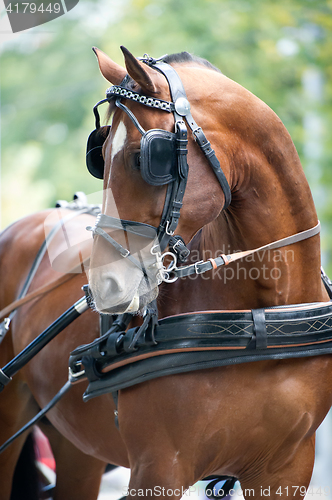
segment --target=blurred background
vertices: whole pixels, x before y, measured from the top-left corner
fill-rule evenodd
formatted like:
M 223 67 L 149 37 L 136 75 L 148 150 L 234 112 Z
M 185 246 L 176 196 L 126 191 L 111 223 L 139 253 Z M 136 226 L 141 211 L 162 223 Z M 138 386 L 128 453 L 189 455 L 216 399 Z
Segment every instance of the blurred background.
M 58 199 L 71 200 L 75 191 L 83 191 L 89 194 L 102 189 L 101 182 L 91 177 L 85 168 L 85 148 L 88 135 L 95 126 L 91 107 L 103 97 L 108 84 L 101 76 L 91 46 L 98 46 L 121 65 L 123 61 L 119 45 L 125 45 L 136 57 L 147 53 L 156 57 L 164 54 L 186 50 L 209 60 L 227 76 L 244 86 L 268 104 L 280 117 L 291 134 L 312 190 L 322 228 L 322 256 L 325 270 L 332 275 L 332 0 L 160 0 L 80 0 L 78 5 L 67 14 L 49 23 L 11 36 L 5 31 L 0 32 L 1 172 L 1 228 L 32 212 L 53 206 Z M 314 479 L 316 485 L 331 486 L 332 470 L 331 450 L 332 446 L 331 423 L 328 417 L 318 438 L 318 459 Z M 0 2 L 0 24 L 6 22 L 6 11 Z

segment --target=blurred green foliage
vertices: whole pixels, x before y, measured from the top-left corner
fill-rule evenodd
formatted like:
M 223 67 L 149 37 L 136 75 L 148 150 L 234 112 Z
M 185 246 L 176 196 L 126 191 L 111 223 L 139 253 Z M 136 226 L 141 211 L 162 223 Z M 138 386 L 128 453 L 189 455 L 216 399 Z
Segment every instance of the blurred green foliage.
M 281 118 L 293 138 L 313 192 L 319 216 L 323 224 L 323 251 L 324 263 L 331 274 L 332 230 L 332 202 L 331 198 L 332 174 L 332 142 L 330 133 L 332 122 L 332 1 L 302 0 L 161 0 L 81 0 L 77 7 L 64 16 L 48 24 L 21 34 L 11 42 L 3 44 L 1 56 L 2 182 L 2 227 L 17 218 L 33 211 L 52 206 L 57 199 L 71 199 L 74 192 L 80 190 L 90 193 L 101 189 L 101 182 L 90 177 L 85 168 L 85 141 L 94 124 L 92 106 L 103 97 L 107 84 L 100 75 L 91 47 L 95 44 L 122 65 L 122 56 L 119 46 L 124 45 L 137 56 L 148 53 L 154 56 L 186 50 L 208 59 L 225 74 L 247 88 L 267 103 Z

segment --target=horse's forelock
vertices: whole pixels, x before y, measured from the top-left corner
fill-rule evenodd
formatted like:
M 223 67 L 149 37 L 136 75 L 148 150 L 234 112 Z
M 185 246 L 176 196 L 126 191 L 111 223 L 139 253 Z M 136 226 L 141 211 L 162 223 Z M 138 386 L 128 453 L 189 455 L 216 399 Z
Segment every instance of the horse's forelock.
M 115 110 L 115 103 L 114 101 L 110 101 L 108 107 L 106 114 L 105 120 L 105 124 L 108 124 Z

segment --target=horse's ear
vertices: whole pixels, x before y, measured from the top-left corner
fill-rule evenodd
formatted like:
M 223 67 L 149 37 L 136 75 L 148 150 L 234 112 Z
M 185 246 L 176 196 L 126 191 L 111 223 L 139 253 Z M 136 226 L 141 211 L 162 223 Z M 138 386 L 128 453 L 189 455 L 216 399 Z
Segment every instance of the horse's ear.
M 130 53 L 129 50 L 122 46 L 121 45 L 121 49 L 124 55 L 125 62 L 128 73 L 141 87 L 143 91 L 150 93 L 158 93 L 158 80 L 160 79 L 160 75 L 157 71 L 150 68 L 145 64 L 141 62 Z
M 115 85 L 119 85 L 125 77 L 127 73 L 124 68 L 113 61 L 103 52 L 99 49 L 93 46 L 93 50 L 97 57 L 101 73 L 107 81 Z

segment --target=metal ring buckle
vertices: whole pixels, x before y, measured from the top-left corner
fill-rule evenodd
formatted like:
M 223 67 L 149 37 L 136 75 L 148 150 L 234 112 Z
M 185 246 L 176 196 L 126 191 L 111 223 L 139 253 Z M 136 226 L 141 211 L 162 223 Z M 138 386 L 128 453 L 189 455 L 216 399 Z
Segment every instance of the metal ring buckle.
M 178 278 L 178 276 L 174 276 L 173 278 L 170 277 L 170 273 L 176 269 L 177 259 L 176 255 L 171 252 L 165 252 L 165 253 L 161 255 L 160 262 L 162 267 L 160 268 L 158 273 L 160 278 L 161 282 L 171 283 L 175 282 Z M 163 261 L 166 256 L 169 256 L 173 259 L 171 263 L 167 268 L 163 265 Z
M 166 252 L 161 255 L 162 264 L 166 256 L 170 256 L 173 260 L 169 266 L 168 265 L 167 269 L 165 268 L 166 271 L 169 272 L 173 271 L 176 267 L 177 262 L 177 258 L 176 255 L 171 252 Z
M 166 271 L 165 270 L 162 274 L 161 278 L 163 282 L 169 283 L 173 283 L 173 282 L 177 281 L 178 277 L 179 276 L 174 276 L 174 278 L 170 278 L 170 276 L 168 272 Z
M 170 271 L 170 272 L 164 268 L 162 269 L 160 269 L 159 274 L 161 281 L 161 282 L 168 283 L 173 283 L 177 280 L 180 278 L 178 276 L 174 276 L 174 278 L 171 278 L 170 275 L 173 271 Z

